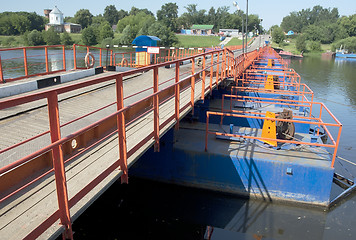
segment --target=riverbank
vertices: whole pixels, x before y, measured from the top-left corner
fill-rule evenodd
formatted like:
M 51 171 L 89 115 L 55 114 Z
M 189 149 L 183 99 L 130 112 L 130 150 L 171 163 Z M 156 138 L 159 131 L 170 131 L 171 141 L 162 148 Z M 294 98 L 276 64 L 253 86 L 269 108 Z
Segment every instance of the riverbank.
M 186 48 L 193 47 L 205 47 L 218 46 L 220 43 L 220 37 L 216 36 L 207 36 L 185 35 L 181 35 L 177 34 L 177 39 L 178 37 L 179 42 L 175 47 L 182 47 Z M 6 36 L 0 35 L 0 47 L 6 48 L 13 47 L 20 47 L 25 46 L 22 34 L 19 36 Z M 83 45 L 82 38 L 82 33 L 76 34 L 69 34 L 69 35 L 74 43 Z M 225 46 L 242 45 L 242 40 L 234 38 Z M 115 33 L 114 38 L 112 42 L 116 42 L 115 39 L 119 39 L 121 35 L 120 33 Z M 107 44 L 104 42 L 95 45 L 95 47 L 103 47 Z
M 272 47 L 275 48 L 279 48 L 285 50 L 283 51 L 288 51 L 296 55 L 299 55 L 300 53 L 296 48 L 296 39 L 294 38 L 288 38 L 287 40 L 286 38 L 282 45 L 280 45 L 274 42 L 272 42 Z M 318 50 L 310 50 L 310 42 L 307 42 L 307 47 L 308 51 L 304 52 L 303 55 L 306 56 L 321 56 L 322 53 L 329 51 L 331 51 L 332 46 L 330 45 L 332 44 L 322 44 L 320 45 L 321 49 L 320 51 Z

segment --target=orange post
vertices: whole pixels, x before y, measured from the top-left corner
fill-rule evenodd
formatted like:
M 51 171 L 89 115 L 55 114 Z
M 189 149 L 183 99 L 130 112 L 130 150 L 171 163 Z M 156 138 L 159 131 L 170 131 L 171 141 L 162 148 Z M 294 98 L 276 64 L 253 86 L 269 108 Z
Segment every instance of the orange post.
M 120 156 L 119 161 L 120 169 L 121 169 L 123 173 L 121 177 L 121 183 L 128 183 L 128 177 L 127 156 L 127 151 L 126 132 L 125 121 L 124 112 L 122 111 L 118 113 L 117 118 L 118 137 L 119 145 L 119 150 Z M 123 78 L 121 74 L 117 76 L 116 81 L 116 90 L 117 110 L 119 111 L 124 108 L 123 91 Z
M 210 95 L 212 91 L 212 87 L 213 73 L 213 61 L 214 55 L 215 54 L 211 53 L 211 60 L 210 75 L 210 87 L 209 85 L 210 89 Z
M 152 70 L 154 70 L 153 73 L 154 80 L 153 85 L 154 93 L 156 93 L 153 97 L 153 101 L 154 117 L 154 140 L 155 138 L 154 150 L 155 152 L 159 152 L 160 151 L 159 138 L 159 130 L 160 132 L 159 125 L 159 97 L 157 93 L 158 92 L 158 68 L 157 66 Z
M 66 181 L 65 169 L 62 150 L 60 146 L 55 146 L 52 150 L 52 157 L 55 176 L 56 187 L 57 191 L 57 198 L 59 207 L 60 219 L 61 224 L 65 227 L 64 238 L 67 239 L 73 239 L 73 235 L 70 214 L 68 200 L 68 195 Z M 59 114 L 58 101 L 57 91 L 53 91 L 48 94 L 47 100 L 48 102 L 48 110 L 50 130 L 51 142 L 54 143 L 61 139 Z
M 4 83 L 6 83 L 6 82 L 3 76 L 3 71 L 2 66 L 1 55 L 0 58 L 0 81 Z
M 73 44 L 73 50 L 74 64 L 74 68 L 76 71 L 77 67 L 76 52 L 76 46 L 77 45 Z
M 177 130 L 179 129 L 179 125 L 180 107 L 180 89 L 179 80 L 180 68 L 179 70 L 180 63 L 181 62 L 177 61 L 175 67 L 175 84 L 176 82 L 175 89 L 175 116 L 176 122 L 175 129 Z
M 217 67 L 215 75 L 216 77 L 216 88 L 218 88 L 219 80 L 219 63 L 218 65 L 219 59 L 219 53 L 217 53 Z
M 62 49 L 64 50 L 62 50 L 63 64 L 63 70 L 66 71 L 66 58 L 65 51 L 65 47 L 63 44 Z
M 26 76 L 28 76 L 28 68 L 27 59 L 27 55 L 26 48 L 23 48 L 24 63 L 25 75 Z
M 46 73 L 50 72 L 49 71 L 48 56 L 48 48 L 46 45 L 45 50 L 45 59 L 46 69 Z
M 102 66 L 102 50 L 100 47 L 99 55 L 99 59 L 100 67 Z M 115 57 L 114 59 L 114 64 L 115 62 Z
M 203 67 L 202 78 L 202 89 L 201 98 L 204 102 L 205 94 L 205 84 L 206 74 L 205 70 L 206 66 L 206 62 L 205 55 L 203 57 L 203 65 L 202 69 Z
M 192 67 L 191 74 L 192 72 L 191 83 L 191 101 L 192 113 L 194 116 L 194 105 L 195 89 L 195 58 L 192 58 Z

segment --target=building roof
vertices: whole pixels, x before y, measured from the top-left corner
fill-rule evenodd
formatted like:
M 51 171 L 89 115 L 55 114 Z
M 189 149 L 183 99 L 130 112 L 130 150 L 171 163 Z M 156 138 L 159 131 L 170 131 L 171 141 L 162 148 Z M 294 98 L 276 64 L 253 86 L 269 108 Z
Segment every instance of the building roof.
M 50 13 L 51 14 L 63 14 L 57 7 L 56 5 Z
M 142 35 L 137 37 L 133 40 L 132 44 L 139 46 L 156 46 L 157 42 L 162 40 L 155 36 L 150 36 Z
M 208 30 L 209 30 L 213 29 L 214 25 L 199 25 L 195 24 L 193 25 L 192 25 L 191 29 Z

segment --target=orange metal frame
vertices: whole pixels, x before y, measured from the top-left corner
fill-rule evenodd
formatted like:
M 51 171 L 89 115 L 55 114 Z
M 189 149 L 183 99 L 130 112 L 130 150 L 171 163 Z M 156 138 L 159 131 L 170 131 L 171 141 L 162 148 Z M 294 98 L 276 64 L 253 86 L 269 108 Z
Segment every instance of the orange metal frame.
M 0 48 L 0 53 L 3 52 L 9 52 L 9 53 L 17 51 L 22 51 L 22 57 L 13 58 L 9 59 L 4 59 L 0 57 L 0 83 L 4 83 L 14 81 L 25 78 L 44 75 L 51 74 L 59 72 L 66 71 L 66 67 L 65 46 L 63 45 L 51 45 L 49 46 L 42 46 L 24 47 L 1 49 Z M 50 71 L 49 68 L 48 50 L 52 48 L 62 49 L 62 61 L 61 59 L 63 65 L 62 69 L 54 71 Z M 4 79 L 4 72 L 9 71 L 15 69 L 22 69 L 24 70 L 24 74 L 20 77 L 10 78 Z M 34 74 L 29 74 L 29 67 L 35 65 L 40 65 L 45 63 L 45 72 L 42 72 Z M 23 65 L 18 66 L 4 67 L 4 64 L 6 61 L 17 60 L 19 59 L 23 59 Z M 44 55 L 45 61 L 44 63 L 29 64 L 27 60 L 31 57 L 39 57 Z M 28 50 L 32 50 L 30 49 L 43 50 L 45 51 L 42 55 L 28 56 Z
M 340 139 L 342 129 L 342 125 L 337 119 L 323 103 L 311 103 L 320 105 L 320 112 L 319 118 L 313 118 L 308 120 L 318 120 L 315 122 L 311 121 L 295 120 L 272 118 L 262 116 L 252 116 L 240 114 L 229 113 L 213 112 L 209 111 L 207 112 L 206 125 L 205 148 L 205 151 L 208 151 L 208 135 L 210 134 L 223 136 L 236 137 L 242 138 L 253 139 L 265 141 L 275 141 L 285 143 L 289 143 L 306 145 L 324 147 L 333 148 L 334 150 L 331 165 L 332 169 L 334 166 L 335 160 Z M 325 130 L 332 143 L 333 144 L 325 144 L 305 142 L 291 140 L 287 140 L 267 138 L 241 135 L 225 133 L 215 132 L 209 131 L 209 119 L 210 115 L 225 117 L 225 116 L 232 117 L 247 118 L 265 120 L 289 122 L 297 123 L 318 125 L 319 127 L 322 126 Z M 329 114 L 336 123 L 324 123 L 321 118 L 321 114 L 323 109 Z M 328 128 L 328 126 L 334 127 L 338 127 L 338 132 L 337 137 L 335 141 Z M 258 115 L 265 115 L 262 113 L 253 112 L 249 114 Z M 243 111 L 239 111 L 245 114 L 248 113 Z
M 9 108 L 41 99 L 47 99 L 50 130 L 0 151 L 0 154 L 12 150 L 50 132 L 51 144 L 0 169 L 0 178 L 5 177 L 15 169 L 34 161 L 38 158 L 49 157 L 53 162 L 52 166 L 48 171 L 10 192 L 0 200 L 2 202 L 10 198 L 52 172 L 55 174 L 58 203 L 58 209 L 47 219 L 29 234 L 25 239 L 37 238 L 48 228 L 59 219 L 65 230 L 64 233 L 66 238 L 73 238 L 71 223 L 70 209 L 90 191 L 116 169 L 120 168 L 124 172 L 120 179 L 124 183 L 128 182 L 128 174 L 127 159 L 147 141 L 153 137 L 155 141 L 155 150 L 159 151 L 159 131 L 172 121 L 176 121 L 176 128 L 179 128 L 179 114 L 190 106 L 194 106 L 195 83 L 199 81 L 205 82 L 208 76 L 211 82 L 207 88 L 203 86 L 199 97 L 203 99 L 207 92 L 218 85 L 226 76 L 231 76 L 236 72 L 231 70 L 240 66 L 231 60 L 233 53 L 229 50 L 217 50 L 181 59 L 129 71 L 105 77 L 99 77 L 85 82 L 75 83 L 65 86 L 60 86 L 53 89 L 0 101 L 0 110 Z M 68 198 L 64 164 L 78 156 L 84 151 L 101 142 L 118 132 L 119 159 L 70 199 Z M 58 107 L 58 95 L 112 80 L 116 81 L 116 102 L 110 104 L 67 123 L 60 125 L 60 113 Z M 123 86 L 123 77 L 149 70 L 153 70 L 153 93 L 134 103 L 124 107 Z M 126 144 L 126 126 L 136 119 L 150 111 L 154 112 L 154 131 L 128 152 Z M 115 112 L 65 137 L 61 136 L 60 131 L 62 127 L 115 104 L 117 107 Z M 94 143 L 88 141 L 82 144 L 79 151 L 68 150 L 67 145 L 74 139 L 87 139 L 82 136 L 101 126 L 106 129 L 112 129 L 110 133 L 102 136 Z M 158 90 L 158 75 L 159 67 L 175 64 L 175 76 L 174 83 L 162 90 Z M 166 122 L 159 122 L 159 105 L 171 98 L 175 98 L 175 112 Z M 191 88 L 191 102 L 183 107 L 179 101 L 180 91 Z M 180 73 L 180 61 L 192 61 L 192 73 Z M 203 68 L 196 72 L 194 59 L 203 58 Z M 216 69 L 216 83 L 213 82 L 214 65 Z M 250 63 L 254 60 L 252 56 L 257 56 L 256 52 L 250 54 Z M 113 130 L 111 125 L 112 120 L 116 121 L 116 125 Z M 211 57 L 211 61 L 206 61 L 205 57 Z M 221 54 L 223 59 L 218 60 Z M 137 93 L 127 98 L 140 94 Z

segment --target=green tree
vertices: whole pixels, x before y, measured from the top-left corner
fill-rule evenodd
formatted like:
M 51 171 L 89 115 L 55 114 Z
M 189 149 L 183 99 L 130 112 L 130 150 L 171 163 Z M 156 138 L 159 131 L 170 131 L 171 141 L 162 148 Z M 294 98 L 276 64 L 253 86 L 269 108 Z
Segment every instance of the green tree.
M 118 11 L 118 21 L 129 15 L 127 11 L 121 9 L 121 10 Z M 114 23 L 117 24 L 117 23 L 118 22 Z
M 177 32 L 178 30 L 177 22 L 178 16 L 178 5 L 175 3 L 167 3 L 163 5 L 162 5 L 160 10 L 157 11 L 157 17 L 158 21 L 162 22 L 165 26 L 171 29 L 172 31 Z
M 74 18 L 75 22 L 81 25 L 83 29 L 88 27 L 92 24 L 92 20 L 93 16 L 88 9 L 80 9 L 75 13 Z
M 311 41 L 307 44 L 309 45 L 309 49 L 312 51 L 319 51 L 323 50 L 321 48 L 321 43 L 317 41 Z
M 36 30 L 41 31 L 44 27 L 44 18 L 40 16 L 35 13 L 21 12 L 2 12 L 4 13 L 0 13 L 0 35 L 18 35 L 23 34 L 28 31 Z
M 350 16 L 344 16 L 339 19 L 337 23 L 340 26 L 347 32 L 348 36 L 356 36 L 356 14 L 354 14 Z
M 113 38 L 114 36 L 114 34 L 112 28 L 109 24 L 109 23 L 105 22 L 107 23 L 103 23 L 100 28 L 100 39 L 102 40 L 108 38 Z
M 298 35 L 298 37 L 296 39 L 296 44 L 295 42 L 296 48 L 299 52 L 305 52 L 307 49 L 306 43 L 306 39 L 304 35 Z
M 356 52 L 356 38 L 355 36 L 353 37 L 349 37 L 338 41 L 332 44 L 332 51 L 334 51 L 342 46 L 342 48 L 348 50 L 348 52 Z
M 130 25 L 131 30 L 130 31 L 134 32 L 135 37 L 136 35 L 146 22 L 150 23 L 148 24 L 152 24 L 156 21 L 155 20 L 154 16 L 148 15 L 143 12 L 140 12 L 135 15 L 131 15 L 124 18 L 120 20 L 119 21 L 117 25 L 117 31 L 119 32 L 123 32 L 124 28 L 126 28 L 127 25 Z
M 178 44 L 178 39 L 174 33 L 164 25 L 162 23 L 158 22 L 156 22 L 149 27 L 148 32 L 149 35 L 156 36 L 162 40 L 158 42 L 158 45 L 163 46 L 169 47 L 170 46 L 174 46 L 177 42 Z
M 33 46 L 44 45 L 45 43 L 44 39 L 43 38 L 42 33 L 37 30 L 33 30 L 27 34 L 24 35 L 25 41 L 29 46 Z
M 47 45 L 56 45 L 60 44 L 60 37 L 59 33 L 56 32 L 52 26 L 48 31 L 44 31 L 42 32 L 44 41 L 45 41 Z
M 140 13 L 145 13 L 143 14 L 154 16 L 154 14 L 150 11 L 147 9 L 140 9 L 133 6 L 130 11 L 129 14 L 130 15 L 136 15 Z
M 111 24 L 109 25 L 113 25 L 117 23 L 119 19 L 119 13 L 115 6 L 116 5 L 110 5 L 106 7 L 104 11 L 104 15 L 103 15 L 106 20 Z
M 135 39 L 136 35 L 136 31 L 134 31 L 132 27 L 130 26 L 132 25 L 127 25 L 123 31 L 122 30 L 122 34 L 120 38 L 120 43 L 123 44 L 131 44 L 134 39 Z
M 90 26 L 82 30 L 82 40 L 84 44 L 85 45 L 89 46 L 96 45 L 98 42 L 99 37 L 99 33 L 97 29 L 92 26 Z
M 275 27 L 272 32 L 272 37 L 274 42 L 278 44 L 282 43 L 285 38 L 285 35 L 283 31 L 280 27 Z
M 69 34 L 65 31 L 64 32 L 61 36 L 61 44 L 66 45 L 70 45 L 74 44 L 74 42 Z

